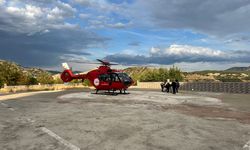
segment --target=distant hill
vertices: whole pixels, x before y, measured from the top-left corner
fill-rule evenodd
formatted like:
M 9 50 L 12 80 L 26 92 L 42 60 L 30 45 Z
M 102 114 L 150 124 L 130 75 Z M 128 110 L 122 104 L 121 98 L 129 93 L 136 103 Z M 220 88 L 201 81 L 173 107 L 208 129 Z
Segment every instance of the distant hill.
M 184 78 L 183 82 L 184 81 L 195 82 L 243 82 L 249 82 L 250 80 L 250 67 L 235 67 L 222 71 L 224 70 L 208 70 L 189 72 L 183 72 L 181 73 Z M 160 72 L 160 68 L 144 67 L 131 67 L 123 70 L 127 73 L 135 80 L 146 81 L 164 81 L 164 78 L 176 78 L 176 74 L 172 75 L 174 76 L 168 76 L 170 75 L 168 70 L 171 68 L 165 68 L 164 70 L 162 67 Z M 166 74 L 166 76 L 162 78 L 162 74 Z
M 130 67 L 123 70 L 123 71 L 127 73 L 128 75 L 133 77 L 137 79 L 138 78 L 144 74 L 154 69 L 147 67 Z
M 58 74 L 62 73 L 59 71 L 49 70 L 45 70 L 48 72 L 53 75 Z
M 141 67 L 130 67 L 122 70 L 127 73 L 136 81 L 138 80 L 143 82 L 144 81 L 152 82 L 161 81 L 165 81 L 168 79 L 172 80 L 177 79 L 180 81 L 189 81 L 194 82 L 192 81 L 213 82 L 250 82 L 250 66 L 248 67 L 234 67 L 224 70 L 209 70 L 190 72 L 182 72 L 178 68 L 174 67 L 168 68 Z M 48 70 L 47 71 L 39 68 L 35 68 L 23 67 L 17 63 L 8 61 L 0 60 L 0 89 L 3 84 L 12 85 L 29 85 L 41 83 L 41 84 L 62 83 L 62 81 L 60 78 L 60 73 L 62 73 L 58 71 Z M 74 71 L 74 73 L 82 73 L 79 71 Z
M 48 72 L 42 69 L 38 68 L 33 68 L 23 67 L 17 63 L 3 60 L 0 60 L 0 88 L 3 84 L 12 85 L 31 85 L 40 83 L 43 84 L 49 84 L 54 83 L 54 81 L 51 74 Z
M 234 67 L 224 70 L 227 71 L 250 71 L 250 66 L 248 67 Z
M 130 67 L 123 70 L 125 72 L 130 76 L 136 81 L 137 80 L 144 82 L 144 81 L 149 82 L 154 82 L 167 81 L 168 79 L 172 80 L 176 80 L 177 79 L 180 81 L 184 80 L 183 79 L 183 73 L 176 67 L 167 68 L 163 68 L 145 67 Z

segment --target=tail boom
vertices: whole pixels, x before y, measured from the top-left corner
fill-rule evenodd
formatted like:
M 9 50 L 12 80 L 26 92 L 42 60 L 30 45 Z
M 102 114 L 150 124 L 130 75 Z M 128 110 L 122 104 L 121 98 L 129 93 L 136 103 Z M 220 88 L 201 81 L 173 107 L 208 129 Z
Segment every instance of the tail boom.
M 86 78 L 86 74 L 76 74 L 78 75 L 73 74 L 73 72 L 72 71 L 68 69 L 69 70 L 64 70 L 61 75 L 61 79 L 65 82 L 69 82 L 73 80 L 74 79 L 80 79 L 84 80 Z

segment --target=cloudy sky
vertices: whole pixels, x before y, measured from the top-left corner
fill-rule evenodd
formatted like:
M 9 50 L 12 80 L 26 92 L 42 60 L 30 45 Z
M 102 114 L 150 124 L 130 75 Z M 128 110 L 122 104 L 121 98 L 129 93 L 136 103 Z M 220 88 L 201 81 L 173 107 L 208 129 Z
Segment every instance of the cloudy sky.
M 0 59 L 15 61 L 25 66 L 35 66 L 50 69 L 60 69 L 60 63 L 67 61 L 77 70 L 83 69 L 84 70 L 89 69 L 90 65 L 78 63 L 92 61 L 98 58 L 107 60 L 119 63 L 125 66 L 139 65 L 167 66 L 175 65 L 187 71 L 210 69 L 224 69 L 234 66 L 250 66 L 250 0 L 142 0 L 0 0 Z

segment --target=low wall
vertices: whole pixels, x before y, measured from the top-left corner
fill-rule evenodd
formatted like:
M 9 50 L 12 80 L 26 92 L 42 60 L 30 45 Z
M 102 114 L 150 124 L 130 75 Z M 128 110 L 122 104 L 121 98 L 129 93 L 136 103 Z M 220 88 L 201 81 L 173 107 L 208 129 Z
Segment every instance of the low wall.
M 213 92 L 234 93 L 242 93 L 249 94 L 250 92 L 250 82 L 181 82 L 180 85 L 180 90 L 193 91 L 200 91 Z M 81 84 L 50 84 L 52 85 L 47 84 L 45 85 L 40 85 L 20 86 L 4 86 L 6 87 L 0 89 L 0 93 L 5 93 L 23 91 L 32 91 L 51 90 L 59 90 L 75 88 L 87 88 Z M 161 88 L 160 84 L 163 82 L 137 82 L 137 86 L 133 86 L 130 88 L 149 89 L 161 89 Z
M 11 86 L 3 86 L 5 87 L 0 89 L 0 93 L 19 92 L 20 91 L 33 91 L 50 90 L 60 90 L 74 88 L 82 88 L 87 87 L 80 84 L 46 84 L 44 85 L 27 85 Z
M 161 83 L 163 82 L 137 82 L 137 86 L 132 86 L 135 88 L 141 88 L 156 89 L 161 89 Z M 180 82 L 180 85 L 184 84 L 184 82 Z
M 163 82 L 137 82 L 137 85 L 132 87 L 137 88 L 141 88 L 156 89 L 161 89 L 161 88 L 160 84 Z
M 192 91 L 196 91 L 213 92 L 232 93 L 238 93 L 249 94 L 250 92 L 250 82 L 180 82 L 180 90 Z M 137 86 L 133 86 L 133 88 L 142 88 L 157 89 L 161 90 L 160 84 L 163 82 L 139 82 L 138 81 Z
M 186 82 L 188 83 L 183 83 L 180 88 L 180 90 L 195 91 L 201 91 L 214 92 L 231 93 L 238 93 L 249 94 L 250 92 L 250 82 Z

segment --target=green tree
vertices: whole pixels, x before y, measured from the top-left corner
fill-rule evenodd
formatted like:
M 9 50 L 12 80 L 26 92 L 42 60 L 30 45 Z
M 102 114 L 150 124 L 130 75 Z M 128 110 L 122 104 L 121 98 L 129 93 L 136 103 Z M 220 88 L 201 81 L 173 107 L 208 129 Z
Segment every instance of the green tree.
M 140 81 L 149 82 L 154 82 L 159 81 L 157 82 L 163 81 L 167 81 L 167 79 L 176 80 L 176 79 L 180 81 L 184 80 L 183 79 L 183 77 L 182 73 L 179 68 L 173 66 L 173 68 L 172 66 L 169 70 L 167 69 L 161 68 L 157 69 L 153 69 L 143 73 L 140 77 Z
M 3 80 L 0 76 L 0 88 L 2 88 L 4 84 Z
M 53 78 L 49 73 L 45 72 L 40 72 L 42 73 L 39 73 L 36 77 L 38 83 L 45 84 L 53 84 L 54 82 Z
M 86 86 L 91 86 L 92 85 L 90 81 L 87 79 L 85 81 L 84 79 L 83 85 Z
M 176 79 L 180 81 L 184 80 L 183 79 L 183 77 L 182 73 L 179 68 L 173 66 L 173 68 L 172 66 L 169 70 L 169 76 L 170 80 L 176 80 Z
M 20 69 L 16 64 L 4 62 L 1 62 L 0 65 L 0 75 L 2 82 L 7 84 L 8 85 L 17 85 L 19 80 L 22 75 L 22 73 Z
M 63 82 L 61 78 L 55 78 L 54 80 L 54 84 L 62 84 Z
M 169 74 L 168 69 L 160 68 L 158 72 L 159 74 L 159 81 L 167 81 L 168 78 L 169 80 Z
M 28 83 L 30 85 L 34 85 L 38 84 L 38 82 L 36 78 L 34 77 L 30 77 Z

